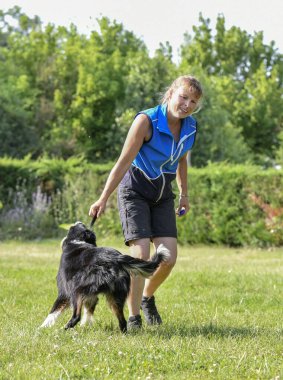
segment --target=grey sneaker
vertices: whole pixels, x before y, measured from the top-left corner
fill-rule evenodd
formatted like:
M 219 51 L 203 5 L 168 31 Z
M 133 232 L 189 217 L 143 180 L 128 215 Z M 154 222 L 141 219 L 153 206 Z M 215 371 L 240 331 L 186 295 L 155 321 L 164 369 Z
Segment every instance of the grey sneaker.
M 155 303 L 155 297 L 153 296 L 149 297 L 143 297 L 142 300 L 141 304 L 141 308 L 144 314 L 147 324 L 151 325 L 158 324 L 158 325 L 162 324 L 162 320 L 157 310 Z
M 142 325 L 142 320 L 140 315 L 135 315 L 137 316 L 133 316 L 129 317 L 127 324 L 127 327 L 129 331 L 137 330 L 141 329 Z

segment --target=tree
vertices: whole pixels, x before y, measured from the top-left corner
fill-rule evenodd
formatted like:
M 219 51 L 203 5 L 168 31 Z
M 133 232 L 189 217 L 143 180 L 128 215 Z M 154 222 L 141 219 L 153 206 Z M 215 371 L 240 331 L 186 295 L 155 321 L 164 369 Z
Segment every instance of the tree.
M 111 23 L 107 18 L 102 18 L 99 22 L 100 28 L 100 32 L 93 32 L 81 55 L 80 59 L 79 72 L 76 91 L 71 105 L 72 121 L 72 126 L 80 151 L 85 153 L 90 161 L 108 159 L 115 157 L 118 152 L 116 142 L 119 141 L 119 131 L 116 124 L 116 118 L 120 116 L 123 112 L 125 93 L 125 77 L 127 73 L 127 61 L 129 57 L 144 49 L 144 44 L 130 32 L 124 30 L 122 25 L 115 22 Z
M 28 154 L 32 154 L 36 148 L 36 144 L 40 141 L 33 121 L 30 101 L 35 98 L 33 90 L 30 87 L 26 76 L 23 75 L 17 78 L 11 76 L 8 83 L 4 83 L 0 79 L 0 85 L 1 89 L 0 96 L 0 150 L 2 156 L 6 155 L 11 157 L 20 158 Z
M 50 24 L 43 28 L 39 17 L 30 18 L 21 11 L 19 7 L 14 7 L 6 12 L 0 11 L 0 153 L 23 158 L 28 153 L 34 158 L 45 155 L 65 158 L 76 155 L 85 156 L 91 161 L 115 159 L 119 153 L 129 126 L 135 114 L 141 110 L 154 106 L 159 100 L 166 88 L 176 76 L 190 73 L 198 76 L 204 86 L 205 96 L 203 110 L 195 116 L 199 123 L 197 143 L 193 152 L 192 161 L 195 166 L 204 166 L 209 161 L 243 162 L 247 160 L 260 163 L 266 160 L 274 160 L 280 149 L 282 129 L 282 95 L 283 61 L 273 42 L 268 45 L 263 42 L 263 32 L 256 32 L 253 36 L 235 26 L 226 29 L 224 15 L 218 15 L 215 32 L 207 19 L 200 14 L 199 25 L 193 27 L 193 35 L 186 34 L 181 50 L 181 61 L 179 65 L 172 63 L 172 48 L 169 42 L 160 45 L 153 57 L 149 57 L 147 46 L 131 32 L 124 29 L 123 25 L 103 17 L 98 22 L 101 30 L 92 32 L 89 36 L 81 35 L 74 24 L 67 28 Z
M 277 69 L 275 66 L 268 77 L 263 63 L 256 72 L 250 78 L 245 81 L 243 89 L 240 91 L 238 99 L 234 104 L 234 116 L 235 124 L 241 127 L 243 135 L 249 146 L 252 150 L 259 158 L 265 156 L 274 158 L 276 150 L 279 145 L 279 134 L 282 129 L 283 104 L 282 89 L 278 86 L 277 73 Z
M 249 160 L 252 152 L 254 162 L 261 163 L 264 158 L 273 159 L 279 143 L 279 134 L 282 129 L 282 84 L 283 64 L 282 55 L 277 51 L 273 42 L 269 45 L 263 44 L 263 32 L 257 32 L 252 36 L 239 28 L 234 26 L 226 31 L 224 15 L 219 15 L 217 19 L 215 36 L 212 32 L 209 19 L 205 19 L 200 15 L 200 26 L 192 28 L 195 33 L 193 37 L 185 34 L 185 42 L 182 47 L 180 69 L 184 71 L 189 69 L 193 72 L 201 72 L 204 77 L 204 82 L 214 86 L 214 91 L 210 90 L 208 95 L 211 99 L 206 105 L 206 109 L 200 114 L 199 119 L 205 121 L 206 135 L 205 141 L 211 144 L 215 137 L 215 132 L 212 127 L 216 119 L 218 124 L 217 130 L 234 132 L 226 137 L 226 147 L 235 148 L 239 142 L 249 150 Z M 224 152 L 218 139 L 219 146 L 213 151 Z M 227 149 L 225 156 L 231 156 L 232 149 Z M 209 146 L 212 161 L 216 159 Z M 220 110 L 219 105 L 221 105 L 222 116 L 220 117 Z M 220 136 L 226 136 L 222 132 Z M 246 153 L 241 157 L 247 157 Z M 205 117 L 208 111 L 209 116 Z
M 205 94 L 201 111 L 193 116 L 197 119 L 198 125 L 196 143 L 192 152 L 191 161 L 194 166 L 204 166 L 211 162 L 219 162 L 224 161 L 232 163 L 243 163 L 252 160 L 252 153 L 245 141 L 242 135 L 242 129 L 231 122 L 231 115 L 226 108 L 227 97 L 224 94 L 223 88 L 225 88 L 227 93 L 228 89 L 234 92 L 235 88 L 232 80 L 225 77 L 203 77 L 199 74 L 203 85 Z

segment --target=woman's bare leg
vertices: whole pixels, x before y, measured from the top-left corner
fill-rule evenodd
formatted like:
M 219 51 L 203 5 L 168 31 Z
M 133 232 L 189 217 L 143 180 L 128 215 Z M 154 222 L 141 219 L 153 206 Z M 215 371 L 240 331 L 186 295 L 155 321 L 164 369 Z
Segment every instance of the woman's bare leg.
M 171 237 L 154 238 L 153 241 L 156 250 L 161 243 L 168 249 L 170 253 L 170 257 L 168 261 L 161 263 L 161 264 L 154 274 L 150 279 L 146 279 L 143 294 L 144 297 L 151 297 L 158 288 L 165 280 L 168 277 L 176 262 L 177 256 L 177 239 Z
M 143 277 L 139 276 L 133 276 L 131 279 L 131 287 L 127 302 L 129 311 L 129 316 L 135 316 L 140 314 L 140 308 L 141 302 L 145 281 Z M 140 239 L 129 242 L 130 248 L 130 252 L 133 257 L 139 258 L 144 260 L 148 260 L 150 256 L 150 238 L 143 238 L 145 239 Z

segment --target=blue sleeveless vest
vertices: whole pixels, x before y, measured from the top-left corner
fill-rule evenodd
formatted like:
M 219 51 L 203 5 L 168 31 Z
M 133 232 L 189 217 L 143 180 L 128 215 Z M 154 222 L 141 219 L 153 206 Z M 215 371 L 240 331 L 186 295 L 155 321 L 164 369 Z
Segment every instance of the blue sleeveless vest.
M 137 155 L 133 161 L 131 167 L 125 175 L 119 186 L 134 190 L 142 196 L 155 202 L 158 202 L 173 195 L 171 184 L 172 180 L 175 179 L 179 160 L 187 151 L 191 149 L 194 143 L 196 134 L 196 122 L 194 118 L 190 116 L 182 120 L 179 143 L 176 143 L 168 125 L 167 118 L 167 105 L 163 104 L 139 113 L 136 116 L 142 113 L 147 115 L 152 125 L 152 135 L 149 141 L 144 142 Z
M 165 104 L 138 113 L 146 114 L 150 120 L 152 125 L 152 135 L 151 139 L 143 144 L 132 165 L 138 168 L 150 179 L 155 179 L 166 173 L 175 174 L 177 169 L 179 159 L 189 150 L 191 149 L 194 143 L 196 134 L 196 122 L 194 118 L 190 116 L 182 120 L 179 143 L 176 143 L 168 126 L 166 113 L 167 105 Z

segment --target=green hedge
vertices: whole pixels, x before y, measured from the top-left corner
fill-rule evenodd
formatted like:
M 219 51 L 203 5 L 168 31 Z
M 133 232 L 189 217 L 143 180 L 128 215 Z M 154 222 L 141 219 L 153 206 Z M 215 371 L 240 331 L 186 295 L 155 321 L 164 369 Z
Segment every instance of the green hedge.
M 232 246 L 278 246 L 283 244 L 283 172 L 276 170 L 263 170 L 257 167 L 233 166 L 219 164 L 200 169 L 190 168 L 188 178 L 191 209 L 188 215 L 177 219 L 180 244 L 224 244 Z M 44 159 L 35 162 L 27 158 L 22 161 L 5 158 L 0 160 L 0 204 L 2 208 L 0 212 L 0 238 L 37 238 L 57 236 L 65 233 L 58 226 L 80 220 L 89 222 L 88 212 L 89 206 L 98 197 L 113 164 L 101 165 L 92 165 L 78 158 L 74 158 L 67 161 Z M 95 228 L 99 236 L 115 235 L 122 236 L 116 204 L 116 198 L 114 194 L 109 200 L 106 214 L 96 222 Z M 173 188 L 176 192 L 176 183 Z
M 235 246 L 252 245 L 256 246 L 271 245 L 283 245 L 283 195 L 282 190 L 283 186 L 283 171 L 265 170 L 256 167 L 217 165 L 211 165 L 204 169 L 189 169 L 189 184 L 191 199 L 191 212 L 186 220 L 179 220 L 179 230 L 181 241 L 189 243 L 214 243 Z

